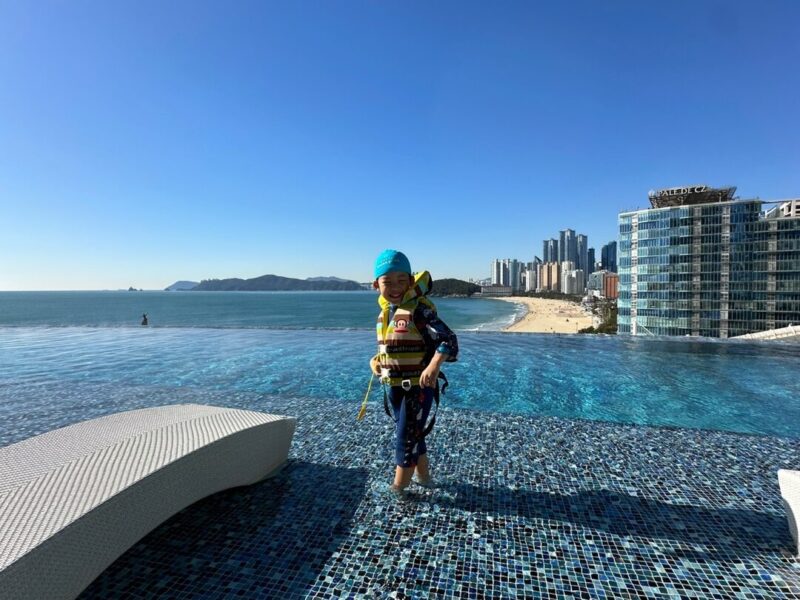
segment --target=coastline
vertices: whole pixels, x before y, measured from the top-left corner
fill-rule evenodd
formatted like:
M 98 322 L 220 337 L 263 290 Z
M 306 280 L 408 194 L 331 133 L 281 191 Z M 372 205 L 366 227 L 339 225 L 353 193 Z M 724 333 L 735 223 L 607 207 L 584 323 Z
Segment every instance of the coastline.
M 579 330 L 593 325 L 593 317 L 585 312 L 579 305 L 569 301 L 518 296 L 520 297 L 495 297 L 491 299 L 519 304 L 526 307 L 527 312 L 513 323 L 501 330 L 505 332 L 548 333 L 567 333 L 576 334 Z

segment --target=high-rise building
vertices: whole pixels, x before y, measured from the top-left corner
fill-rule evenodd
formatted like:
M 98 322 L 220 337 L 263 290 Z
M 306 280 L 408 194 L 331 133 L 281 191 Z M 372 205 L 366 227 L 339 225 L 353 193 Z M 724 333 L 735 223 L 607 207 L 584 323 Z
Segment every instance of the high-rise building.
M 607 271 L 600 270 L 590 274 L 587 278 L 587 290 L 590 295 L 601 296 L 602 294 L 604 278 Z
M 588 249 L 587 256 L 588 254 L 587 276 L 595 271 L 595 250 L 593 247 Z
M 537 286 L 536 290 L 539 292 L 544 291 L 560 291 L 560 263 L 556 262 L 545 262 L 537 265 Z
M 559 241 L 551 238 L 551 239 L 543 241 L 543 255 L 542 262 L 558 262 L 559 258 Z
M 617 274 L 604 270 L 600 270 L 594 272 L 587 277 L 587 290 L 590 296 L 594 296 L 611 299 L 616 299 L 619 278 Z
M 522 272 L 524 264 L 515 259 L 493 259 L 491 270 L 492 275 L 491 279 L 492 285 L 511 287 L 514 292 L 520 291 L 522 284 Z
M 578 234 L 576 238 L 577 254 L 576 261 L 576 268 L 582 270 L 586 273 L 588 272 L 588 237 L 583 234 Z
M 762 210 L 765 202 L 758 200 L 741 200 L 734 197 L 735 187 L 721 188 L 693 186 L 650 192 L 651 209 L 620 213 L 618 333 L 703 336 L 724 338 L 783 327 L 800 322 L 800 218 Z
M 537 267 L 539 263 L 533 262 L 528 264 L 525 274 L 526 275 L 525 284 L 525 292 L 535 292 L 537 288 L 538 282 L 538 271 Z
M 506 284 L 511 286 L 513 292 L 518 292 L 521 287 L 522 264 L 516 259 L 506 259 L 508 262 L 509 284 Z
M 573 269 L 573 263 L 566 261 L 561 263 L 562 267 L 561 276 L 561 292 L 565 294 L 575 295 L 582 294 L 585 289 L 585 277 L 583 269 Z
M 491 285 L 502 285 L 503 275 L 503 265 L 501 259 L 493 259 L 491 267 Z
M 613 272 L 617 272 L 617 241 L 613 241 L 601 247 L 601 268 Z
M 618 297 L 619 278 L 618 273 L 608 272 L 604 279 L 603 296 L 608 299 L 617 299 Z
M 562 261 L 559 266 L 560 266 L 560 287 L 559 291 L 562 293 L 568 293 L 566 290 L 569 284 L 568 283 L 569 273 L 575 270 L 575 263 L 571 261 Z
M 509 268 L 511 259 L 495 259 L 492 263 L 492 285 L 510 286 L 510 273 Z
M 577 242 L 574 229 L 565 229 L 560 232 L 560 239 L 558 247 L 558 254 L 559 252 L 558 262 L 563 262 L 568 261 L 577 264 Z

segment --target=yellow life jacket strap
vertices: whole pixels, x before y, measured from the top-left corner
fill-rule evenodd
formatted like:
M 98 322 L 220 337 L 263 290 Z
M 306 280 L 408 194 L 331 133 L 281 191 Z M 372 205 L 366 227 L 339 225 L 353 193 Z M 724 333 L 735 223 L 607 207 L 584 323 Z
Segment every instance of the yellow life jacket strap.
M 414 386 L 419 386 L 420 382 L 420 376 L 408 377 L 400 377 L 382 376 L 380 381 L 384 384 L 387 384 L 391 387 L 401 387 L 407 390 Z
M 356 418 L 359 420 L 363 419 L 366 413 L 368 399 L 370 394 L 373 381 L 375 377 L 374 371 L 369 381 L 368 388 L 361 406 Z

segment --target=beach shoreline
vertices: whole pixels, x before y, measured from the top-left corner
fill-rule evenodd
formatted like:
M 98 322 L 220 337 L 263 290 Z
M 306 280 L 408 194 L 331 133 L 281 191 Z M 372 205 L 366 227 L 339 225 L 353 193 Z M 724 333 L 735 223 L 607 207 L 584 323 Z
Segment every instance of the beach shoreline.
M 581 308 L 578 304 L 565 300 L 539 298 L 518 296 L 510 297 L 495 297 L 491 299 L 519 304 L 526 308 L 526 312 L 513 323 L 503 328 L 502 332 L 553 333 L 565 333 L 576 334 L 579 330 L 593 325 L 593 317 Z

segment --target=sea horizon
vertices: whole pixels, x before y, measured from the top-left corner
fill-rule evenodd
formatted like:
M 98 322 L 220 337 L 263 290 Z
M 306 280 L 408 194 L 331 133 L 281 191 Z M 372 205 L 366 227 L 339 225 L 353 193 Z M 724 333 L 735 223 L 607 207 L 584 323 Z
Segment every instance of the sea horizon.
M 60 327 L 140 327 L 143 314 L 148 314 L 148 327 L 182 327 L 286 329 L 373 329 L 378 310 L 377 293 L 366 290 L 332 291 L 198 291 L 179 292 L 158 290 L 138 292 L 117 290 L 71 291 L 30 291 L 0 292 L 0 327 L 37 326 Z M 441 317 L 456 331 L 500 331 L 518 320 L 528 309 L 517 303 L 489 302 L 487 298 L 471 298 L 456 296 L 432 297 Z

